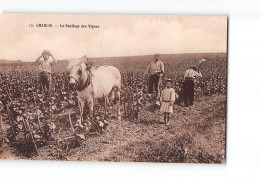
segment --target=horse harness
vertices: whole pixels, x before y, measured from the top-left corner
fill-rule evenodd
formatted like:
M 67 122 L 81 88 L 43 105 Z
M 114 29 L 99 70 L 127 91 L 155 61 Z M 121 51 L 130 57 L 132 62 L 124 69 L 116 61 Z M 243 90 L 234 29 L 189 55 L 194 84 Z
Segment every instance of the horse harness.
M 76 89 L 77 87 L 77 91 L 81 91 L 85 89 L 87 87 L 91 85 L 93 86 L 92 79 L 93 75 L 94 76 L 91 70 L 92 69 L 87 69 L 88 76 L 86 81 L 81 85 L 80 85 L 81 83 L 82 82 L 76 79 L 72 76 L 69 76 L 69 77 L 74 79 L 75 80 L 77 84 Z M 79 66 L 81 71 L 82 71 L 82 67 L 81 65 L 77 65 Z M 81 73 L 82 75 L 82 72 Z
M 88 76 L 88 77 L 86 81 L 81 85 L 78 84 L 77 87 L 77 91 L 81 91 L 85 89 L 87 87 L 91 85 L 92 85 L 93 88 L 92 77 L 93 79 L 93 74 L 90 69 L 87 70 Z

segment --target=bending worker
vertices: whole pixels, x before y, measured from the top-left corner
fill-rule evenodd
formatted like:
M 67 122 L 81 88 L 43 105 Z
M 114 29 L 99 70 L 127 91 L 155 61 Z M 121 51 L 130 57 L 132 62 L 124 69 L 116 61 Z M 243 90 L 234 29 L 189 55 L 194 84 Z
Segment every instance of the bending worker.
M 187 107 L 193 105 L 194 97 L 194 80 L 198 77 L 202 78 L 202 75 L 199 69 L 195 67 L 191 67 L 185 71 L 184 77 L 183 90 L 183 94 L 184 106 Z

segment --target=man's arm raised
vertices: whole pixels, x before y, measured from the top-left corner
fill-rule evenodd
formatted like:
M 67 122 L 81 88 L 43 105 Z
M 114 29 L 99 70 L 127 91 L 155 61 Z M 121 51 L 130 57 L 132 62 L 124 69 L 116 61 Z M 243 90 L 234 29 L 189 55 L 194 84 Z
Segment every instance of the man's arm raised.
M 36 60 L 35 62 L 40 62 L 40 60 L 42 56 L 42 53 Z
M 52 57 L 53 61 L 53 63 L 57 63 L 56 59 L 54 58 L 52 54 L 49 55 Z

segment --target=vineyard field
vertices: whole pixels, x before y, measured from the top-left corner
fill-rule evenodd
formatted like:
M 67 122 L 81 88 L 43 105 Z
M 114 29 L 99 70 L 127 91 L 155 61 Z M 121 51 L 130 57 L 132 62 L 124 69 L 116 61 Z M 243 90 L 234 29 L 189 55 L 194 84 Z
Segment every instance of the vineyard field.
M 53 65 L 52 92 L 42 90 L 38 78 L 38 69 L 36 63 L 19 61 L 13 62 L 0 60 L 0 103 L 1 109 L 0 159 L 60 160 L 114 161 L 158 162 L 197 163 L 223 163 L 225 159 L 225 142 L 227 71 L 227 53 L 200 53 L 198 54 L 162 54 L 160 57 L 165 66 L 165 77 L 173 79 L 173 86 L 180 97 L 176 102 L 170 125 L 166 126 L 162 123 L 163 117 L 155 104 L 156 98 L 147 94 L 147 77 L 145 73 L 149 62 L 153 59 L 153 55 L 124 57 L 89 58 L 89 61 L 93 62 L 94 66 L 109 65 L 117 67 L 122 75 L 122 91 L 120 100 L 122 115 L 122 120 L 116 120 L 116 109 L 113 104 L 105 105 L 103 99 L 97 100 L 94 109 L 94 118 L 90 119 L 88 115 L 84 112 L 85 120 L 82 127 L 78 125 L 77 121 L 80 117 L 76 89 L 69 87 L 69 80 L 65 73 L 65 69 L 69 61 L 59 59 L 57 64 Z M 183 76 L 186 69 L 192 66 L 197 66 L 200 59 L 207 59 L 200 67 L 203 77 L 195 82 L 195 106 L 184 107 L 181 99 L 182 93 Z

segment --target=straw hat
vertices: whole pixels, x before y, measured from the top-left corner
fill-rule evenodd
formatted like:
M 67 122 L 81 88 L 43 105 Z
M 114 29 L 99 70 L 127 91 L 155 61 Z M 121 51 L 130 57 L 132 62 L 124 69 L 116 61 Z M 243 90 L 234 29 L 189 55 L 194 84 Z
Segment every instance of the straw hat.
M 200 64 L 206 61 L 206 59 L 202 59 L 198 61 L 198 64 Z
M 165 78 L 165 80 L 164 78 L 165 82 L 173 82 L 173 80 L 169 78 Z
M 49 50 L 43 50 L 42 55 L 50 55 L 51 54 Z

